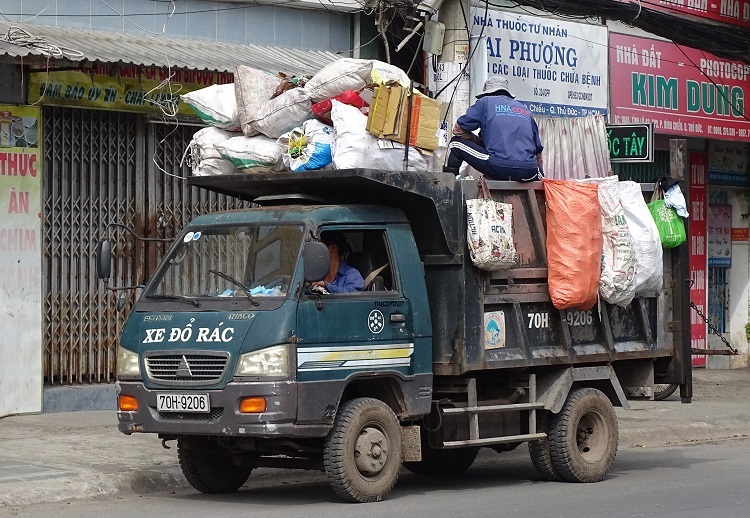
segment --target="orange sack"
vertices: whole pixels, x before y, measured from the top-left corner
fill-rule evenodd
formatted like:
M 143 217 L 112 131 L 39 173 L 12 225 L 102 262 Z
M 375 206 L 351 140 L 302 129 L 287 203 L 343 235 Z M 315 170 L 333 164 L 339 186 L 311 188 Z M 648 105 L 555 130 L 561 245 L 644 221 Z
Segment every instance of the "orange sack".
M 547 231 L 546 242 L 548 262 L 548 287 L 551 300 L 557 309 L 575 308 L 585 310 L 590 309 L 596 304 L 603 248 L 603 241 L 597 185 L 563 180 L 553 180 L 543 179 L 546 197 L 546 215 Z

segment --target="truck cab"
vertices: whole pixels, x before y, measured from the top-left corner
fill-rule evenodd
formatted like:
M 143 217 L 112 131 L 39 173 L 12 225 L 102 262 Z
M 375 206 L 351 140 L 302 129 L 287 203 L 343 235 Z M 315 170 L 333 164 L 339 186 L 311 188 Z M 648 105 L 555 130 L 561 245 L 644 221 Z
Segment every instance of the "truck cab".
M 330 429 L 337 404 L 346 387 L 355 391 L 354 379 L 366 385 L 374 377 L 397 388 L 399 415 L 405 419 L 429 413 L 431 380 L 431 324 L 420 260 L 411 230 L 403 212 L 391 207 L 363 206 L 298 206 L 219 213 L 195 218 L 179 236 L 137 302 L 123 331 L 119 352 L 119 398 L 134 398 L 139 410 L 118 413 L 121 432 L 157 432 L 163 434 L 225 434 L 230 431 L 255 437 L 304 436 L 319 437 Z M 305 282 L 306 248 L 317 244 L 321 233 L 339 231 L 350 246 L 343 259 L 368 281 L 364 290 L 346 293 L 315 294 Z

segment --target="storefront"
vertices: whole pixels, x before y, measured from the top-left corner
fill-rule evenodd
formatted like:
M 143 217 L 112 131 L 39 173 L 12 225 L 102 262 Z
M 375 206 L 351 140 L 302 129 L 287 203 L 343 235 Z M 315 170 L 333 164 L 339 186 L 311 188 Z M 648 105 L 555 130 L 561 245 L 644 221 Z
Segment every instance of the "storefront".
M 741 352 L 739 357 L 715 356 L 694 356 L 694 366 L 731 367 L 746 366 L 748 349 L 745 327 L 748 321 L 748 229 L 746 192 L 750 185 L 747 168 L 750 149 L 750 121 L 745 114 L 745 101 L 750 65 L 728 61 L 697 50 L 679 46 L 670 42 L 610 33 L 611 123 L 653 122 L 656 139 L 655 163 L 648 166 L 615 168 L 619 176 L 647 182 L 669 174 L 668 139 L 687 138 L 689 151 L 689 193 L 691 300 L 695 306 L 691 314 L 691 338 L 693 348 L 726 348 L 718 337 L 707 334 L 708 329 L 699 312 L 707 316 L 712 324 Z
M 15 82 L 13 90 L 0 89 L 0 205 L 9 216 L 0 218 L 0 325 L 7 339 L 0 342 L 0 414 L 42 411 L 43 386 L 113 383 L 115 374 L 117 340 L 128 311 L 116 310 L 116 297 L 95 278 L 94 255 L 97 242 L 108 231 L 115 240 L 112 286 L 133 286 L 145 283 L 157 264 L 167 244 L 145 245 L 120 228 L 107 229 L 109 223 L 123 224 L 148 237 L 172 238 L 196 214 L 238 207 L 239 201 L 189 188 L 184 179 L 190 169 L 184 153 L 198 127 L 187 106 L 179 104 L 178 95 L 207 86 L 232 82 L 234 66 L 245 63 L 275 73 L 311 73 L 340 56 L 328 51 L 309 51 L 209 42 L 188 42 L 124 34 L 118 35 L 120 55 L 103 43 L 111 36 L 105 32 L 64 30 L 67 46 L 76 34 L 75 48 L 82 54 L 80 62 L 48 59 L 33 49 L 0 43 L 4 71 L 13 70 L 24 80 Z M 165 56 L 170 45 L 192 49 L 177 62 L 154 62 L 153 57 Z M 31 32 L 52 42 L 62 29 L 36 26 Z M 128 302 L 132 304 L 137 292 L 128 291 Z

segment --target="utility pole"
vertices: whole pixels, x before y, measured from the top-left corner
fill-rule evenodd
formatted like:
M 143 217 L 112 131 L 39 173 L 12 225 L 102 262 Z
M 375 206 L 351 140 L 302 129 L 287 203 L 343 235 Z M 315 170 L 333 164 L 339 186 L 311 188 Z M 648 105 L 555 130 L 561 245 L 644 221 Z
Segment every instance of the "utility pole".
M 470 71 L 467 63 L 470 53 L 470 39 L 469 34 L 471 25 L 469 0 L 445 0 L 440 7 L 438 14 L 439 21 L 445 25 L 445 32 L 443 49 L 438 61 L 438 71 L 440 79 L 437 83 L 437 90 L 445 89 L 438 98 L 444 102 L 449 104 L 446 120 L 446 124 L 449 137 L 454 124 L 457 118 L 465 113 L 470 104 L 469 93 L 469 75 Z M 460 78 L 445 86 L 459 74 Z

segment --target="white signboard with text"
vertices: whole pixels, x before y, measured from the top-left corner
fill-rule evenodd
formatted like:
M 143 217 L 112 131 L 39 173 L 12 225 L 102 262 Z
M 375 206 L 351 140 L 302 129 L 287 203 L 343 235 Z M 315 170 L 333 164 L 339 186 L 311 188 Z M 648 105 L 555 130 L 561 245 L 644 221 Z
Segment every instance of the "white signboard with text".
M 477 8 L 472 11 L 472 49 L 477 41 L 480 45 L 471 58 L 471 90 L 474 95 L 480 93 L 484 81 L 491 75 L 504 75 L 517 99 L 527 104 L 534 115 L 556 117 L 581 117 L 591 115 L 606 115 L 608 103 L 608 33 L 606 27 L 522 15 L 501 11 L 487 10 Z
M 2 333 L 0 340 L 0 417 L 11 414 L 37 413 L 42 411 L 42 341 L 41 186 L 42 160 L 41 147 L 41 111 L 40 107 L 1 105 L 0 110 L 0 326 Z

